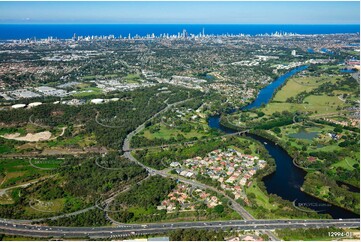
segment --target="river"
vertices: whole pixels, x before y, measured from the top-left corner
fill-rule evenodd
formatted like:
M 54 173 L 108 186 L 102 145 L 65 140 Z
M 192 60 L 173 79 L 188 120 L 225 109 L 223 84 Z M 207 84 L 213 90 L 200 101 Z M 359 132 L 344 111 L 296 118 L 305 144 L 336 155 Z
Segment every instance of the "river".
M 263 179 L 268 193 L 277 195 L 298 205 L 298 208 L 302 210 L 302 207 L 308 207 L 322 214 L 326 213 L 330 214 L 333 218 L 359 218 L 359 215 L 339 207 L 333 205 L 316 198 L 305 193 L 300 190 L 303 183 L 306 172 L 293 164 L 292 159 L 285 150 L 271 141 L 261 137 L 251 134 L 247 134 L 247 136 L 259 141 L 263 144 L 276 163 L 276 171 Z M 256 99 L 250 104 L 242 108 L 242 110 L 248 110 L 254 108 L 258 108 L 263 104 L 267 104 L 272 98 L 275 92 L 288 78 L 301 71 L 306 69 L 308 66 L 301 66 L 290 71 L 281 76 L 260 91 Z M 232 133 L 237 132 L 220 124 L 220 115 L 209 117 L 208 124 L 211 128 L 215 128 L 227 133 Z

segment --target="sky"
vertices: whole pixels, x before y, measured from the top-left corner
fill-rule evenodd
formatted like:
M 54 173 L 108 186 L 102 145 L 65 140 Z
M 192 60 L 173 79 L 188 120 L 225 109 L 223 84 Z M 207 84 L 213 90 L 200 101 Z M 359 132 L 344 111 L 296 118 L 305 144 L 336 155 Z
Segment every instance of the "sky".
M 347 2 L 343 1 L 337 2 L 326 2 L 321 2 L 0 2 L 0 24 L 18 23 L 55 24 L 111 23 L 124 24 L 130 23 L 137 24 L 241 24 L 359 24 L 360 20 L 360 1 Z

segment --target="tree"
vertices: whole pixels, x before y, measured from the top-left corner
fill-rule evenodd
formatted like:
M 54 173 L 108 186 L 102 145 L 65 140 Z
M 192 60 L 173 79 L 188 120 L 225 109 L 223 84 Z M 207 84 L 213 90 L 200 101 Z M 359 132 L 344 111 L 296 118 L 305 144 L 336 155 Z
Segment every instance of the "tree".
M 224 211 L 224 206 L 222 205 L 217 205 L 214 207 L 214 211 L 219 214 L 223 213 Z

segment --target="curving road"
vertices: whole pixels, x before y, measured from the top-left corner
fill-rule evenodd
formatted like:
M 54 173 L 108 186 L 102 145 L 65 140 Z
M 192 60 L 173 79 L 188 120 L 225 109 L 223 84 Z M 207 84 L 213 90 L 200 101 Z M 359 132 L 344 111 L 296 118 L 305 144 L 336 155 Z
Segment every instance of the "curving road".
M 201 183 L 197 181 L 191 180 L 178 176 L 154 169 L 145 165 L 140 162 L 134 157 L 132 156 L 131 151 L 130 142 L 133 137 L 145 128 L 145 124 L 160 114 L 181 103 L 191 100 L 192 99 L 186 99 L 186 100 L 170 104 L 165 108 L 157 113 L 142 124 L 135 130 L 128 134 L 124 141 L 122 149 L 124 153 L 124 157 L 125 157 L 132 161 L 136 163 L 147 170 L 151 175 L 158 175 L 169 178 L 177 179 L 182 182 L 197 187 L 204 189 L 209 189 L 217 193 L 222 195 L 227 198 L 230 202 L 232 209 L 238 213 L 243 218 L 247 220 L 255 220 L 255 218 L 237 202 L 226 194 L 224 191 L 221 191 L 211 186 L 206 185 Z M 269 231 L 264 231 L 271 239 L 275 241 L 279 240 L 273 233 Z M 243 132 L 248 132 L 246 131 L 240 131 L 239 134 Z M 239 135 L 236 133 L 231 135 Z M 230 135 L 229 133 L 225 135 Z
M 145 123 L 176 105 L 191 100 L 189 99 L 183 101 L 171 104 L 153 116 L 126 137 L 123 146 L 124 156 L 140 165 L 144 168 L 152 175 L 159 175 L 170 178 L 177 179 L 192 186 L 204 189 L 209 189 L 223 195 L 231 202 L 232 208 L 240 214 L 246 220 L 239 220 L 211 222 L 184 222 L 170 223 L 138 224 L 120 224 L 119 222 L 117 227 L 55 227 L 24 224 L 29 221 L 24 220 L 0 219 L 0 233 L 30 237 L 81 238 L 104 238 L 113 239 L 139 235 L 168 233 L 170 230 L 195 228 L 200 229 L 225 229 L 250 230 L 258 230 L 263 232 L 269 236 L 272 240 L 279 240 L 271 231 L 275 229 L 290 228 L 323 228 L 327 227 L 350 228 L 356 228 L 360 226 L 360 219 L 345 219 L 299 220 L 257 220 L 250 214 L 237 202 L 222 191 L 220 191 L 215 188 L 201 183 L 197 181 L 191 180 L 151 168 L 141 163 L 130 154 L 130 139 L 145 127 Z M 54 219 L 66 216 L 75 215 L 98 207 L 94 206 L 70 214 L 57 216 L 49 219 Z M 107 205 L 115 198 L 112 196 L 104 201 Z

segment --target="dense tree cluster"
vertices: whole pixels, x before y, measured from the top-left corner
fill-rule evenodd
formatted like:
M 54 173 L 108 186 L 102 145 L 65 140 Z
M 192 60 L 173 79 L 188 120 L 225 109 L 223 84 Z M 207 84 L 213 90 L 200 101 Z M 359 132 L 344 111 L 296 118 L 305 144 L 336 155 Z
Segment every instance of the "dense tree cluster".
M 336 181 L 321 173 L 316 172 L 314 173 L 308 173 L 306 176 L 305 181 L 302 187 L 303 187 L 304 191 L 332 203 L 345 208 L 358 214 L 359 214 L 360 210 L 359 198 L 360 194 L 349 191 L 340 187 L 336 182 Z
M 49 226 L 58 226 L 79 227 L 101 226 L 103 226 L 110 225 L 109 221 L 106 219 L 104 211 L 97 209 L 93 209 L 86 212 L 77 215 L 73 215 L 68 217 L 64 217 L 54 220 L 50 220 L 50 219 L 42 221 L 42 223 L 44 222 Z
M 232 235 L 232 233 L 221 230 L 206 230 L 186 229 L 177 229 L 177 230 L 170 232 L 169 235 L 171 241 L 223 241 L 228 237 Z

